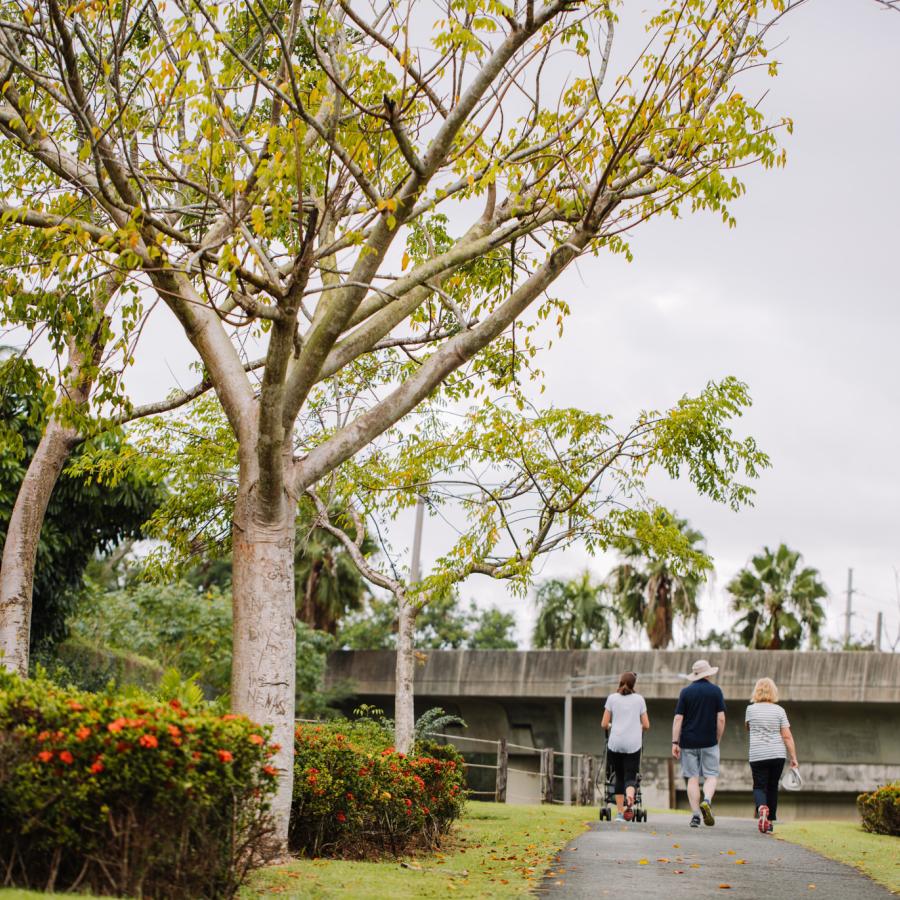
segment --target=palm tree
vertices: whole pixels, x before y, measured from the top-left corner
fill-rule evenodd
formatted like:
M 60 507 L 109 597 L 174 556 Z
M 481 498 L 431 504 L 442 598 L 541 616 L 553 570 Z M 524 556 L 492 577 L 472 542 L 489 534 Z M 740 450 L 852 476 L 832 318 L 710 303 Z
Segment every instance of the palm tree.
M 586 570 L 577 578 L 570 580 L 551 579 L 543 582 L 537 589 L 536 596 L 538 615 L 533 634 L 533 644 L 535 648 L 558 649 L 588 649 L 595 646 L 606 648 L 612 646 L 612 626 L 620 627 L 618 611 L 612 606 L 605 604 L 602 599 L 605 592 L 604 584 L 593 581 L 590 571 Z
M 340 621 L 348 612 L 360 610 L 369 592 L 366 583 L 347 552 L 337 539 L 323 528 L 314 526 L 313 513 L 302 506 L 298 519 L 295 556 L 295 593 L 298 618 L 310 627 L 334 635 Z M 360 548 L 365 556 L 375 552 L 377 546 L 367 537 Z
M 738 572 L 726 587 L 732 598 L 731 607 L 734 612 L 744 613 L 734 627 L 742 643 L 751 649 L 798 649 L 808 635 L 812 647 L 818 647 L 820 640 L 820 630 L 825 618 L 824 610 L 818 601 L 828 595 L 827 591 L 820 579 L 818 570 L 810 567 L 800 568 L 801 554 L 781 544 L 775 554 L 766 546 L 762 554 L 752 557 L 749 566 Z
M 698 614 L 697 598 L 703 578 L 695 572 L 677 574 L 673 569 L 669 558 L 657 554 L 645 543 L 632 536 L 621 540 L 618 550 L 624 561 L 612 570 L 607 579 L 607 586 L 624 620 L 646 630 L 652 649 L 664 649 L 672 643 L 674 625 L 677 619 L 694 620 Z M 694 546 L 704 540 L 703 535 L 691 527 L 687 521 L 676 517 L 672 521 L 682 536 L 687 547 L 698 552 L 703 552 Z

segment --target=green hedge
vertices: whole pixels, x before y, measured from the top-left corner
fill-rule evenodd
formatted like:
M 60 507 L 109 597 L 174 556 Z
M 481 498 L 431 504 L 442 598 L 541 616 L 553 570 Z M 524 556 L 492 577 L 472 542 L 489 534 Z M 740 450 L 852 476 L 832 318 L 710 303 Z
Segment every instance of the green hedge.
M 232 897 L 252 864 L 264 860 L 271 830 L 266 810 L 278 775 L 268 761 L 271 754 L 267 732 L 242 717 L 216 715 L 205 709 L 184 708 L 176 699 L 164 704 L 145 695 L 125 696 L 65 689 L 42 677 L 25 681 L 0 670 L 0 884 L 54 890 L 89 890 L 93 893 L 162 898 Z
M 869 832 L 896 836 L 900 836 L 900 780 L 879 788 L 871 792 L 860 794 L 857 799 L 857 806 L 861 816 L 863 828 Z
M 291 832 L 291 849 L 311 855 L 367 856 L 385 852 L 398 853 L 413 846 L 436 847 L 454 820 L 461 814 L 465 799 L 463 761 L 455 748 L 421 743 L 410 757 L 393 750 L 390 733 L 374 721 L 346 721 L 303 725 L 296 727 L 294 787 Z

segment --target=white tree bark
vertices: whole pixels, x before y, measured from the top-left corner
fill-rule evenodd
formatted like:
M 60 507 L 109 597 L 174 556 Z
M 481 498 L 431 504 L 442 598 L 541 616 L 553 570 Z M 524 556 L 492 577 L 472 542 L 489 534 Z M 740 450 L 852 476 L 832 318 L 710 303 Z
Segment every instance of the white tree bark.
M 296 504 L 287 504 L 279 520 L 273 523 L 259 521 L 253 500 L 244 489 L 238 501 L 233 526 L 233 634 L 232 710 L 272 729 L 272 741 L 280 747 L 272 762 L 280 771 L 278 786 L 272 809 L 279 851 L 286 852 L 293 782 L 293 763 L 296 637 L 295 628 L 295 600 L 293 576 Z
M 414 604 L 404 595 L 400 598 L 398 614 L 398 631 L 396 659 L 395 710 L 395 745 L 397 750 L 407 754 L 413 751 L 415 718 L 414 709 L 414 674 L 415 660 L 414 639 L 416 612 Z
M 54 416 L 50 421 L 26 472 L 14 505 L 0 563 L 0 666 L 26 676 L 29 663 L 29 647 L 35 562 L 43 521 L 53 489 L 72 449 L 75 430 L 62 425 Z

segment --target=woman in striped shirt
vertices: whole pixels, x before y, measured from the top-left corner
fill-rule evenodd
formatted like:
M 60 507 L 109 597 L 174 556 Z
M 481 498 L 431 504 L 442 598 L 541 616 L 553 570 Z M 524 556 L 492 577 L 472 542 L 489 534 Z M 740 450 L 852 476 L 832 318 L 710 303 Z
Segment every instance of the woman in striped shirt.
M 772 833 L 777 810 L 779 783 L 784 768 L 785 760 L 789 759 L 791 768 L 798 768 L 795 746 L 786 712 L 778 703 L 778 692 L 774 681 L 768 677 L 757 680 L 745 717 L 745 726 L 749 733 L 749 760 L 752 773 L 754 798 L 759 830 L 763 833 Z

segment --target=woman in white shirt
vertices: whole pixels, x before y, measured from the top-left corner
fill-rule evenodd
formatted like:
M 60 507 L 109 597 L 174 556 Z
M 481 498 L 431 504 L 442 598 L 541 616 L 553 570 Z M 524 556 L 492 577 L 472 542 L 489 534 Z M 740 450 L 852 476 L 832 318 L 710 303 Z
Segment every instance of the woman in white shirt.
M 617 692 L 610 695 L 607 700 L 601 726 L 608 730 L 607 757 L 615 772 L 615 797 L 617 808 L 617 821 L 631 821 L 634 815 L 633 808 L 642 744 L 643 734 L 650 726 L 646 704 L 643 697 L 635 691 L 636 673 L 626 672 L 621 675 Z
M 763 678 L 757 681 L 745 717 L 745 726 L 749 734 L 749 761 L 752 773 L 754 798 L 760 833 L 772 833 L 777 810 L 779 783 L 786 759 L 790 759 L 790 768 L 798 768 L 795 744 L 785 710 L 778 703 L 778 691 L 773 679 Z

